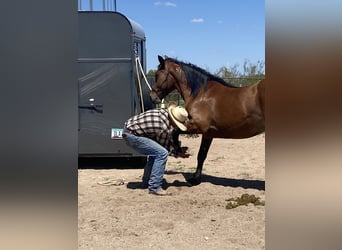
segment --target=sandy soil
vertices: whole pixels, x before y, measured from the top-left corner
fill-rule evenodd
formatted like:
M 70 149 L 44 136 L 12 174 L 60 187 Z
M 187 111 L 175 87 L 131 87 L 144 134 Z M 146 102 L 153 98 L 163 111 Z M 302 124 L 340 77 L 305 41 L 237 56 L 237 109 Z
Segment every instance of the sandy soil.
M 196 170 L 196 158 L 200 143 L 200 138 L 191 138 L 181 137 L 182 145 L 188 147 L 192 157 L 186 159 L 169 157 L 166 169 L 164 186 L 172 195 L 163 197 L 148 194 L 147 190 L 136 188 L 141 179 L 143 169 L 110 169 L 106 170 L 86 169 L 79 169 L 78 186 L 78 249 L 94 249 L 98 250 L 117 249 L 251 249 L 265 249 L 265 206 L 251 203 L 228 209 L 228 199 L 240 197 L 244 194 L 255 195 L 261 202 L 265 202 L 265 135 L 261 134 L 252 138 L 240 140 L 220 139 L 214 139 L 204 166 L 202 184 L 190 187 L 184 179 Z

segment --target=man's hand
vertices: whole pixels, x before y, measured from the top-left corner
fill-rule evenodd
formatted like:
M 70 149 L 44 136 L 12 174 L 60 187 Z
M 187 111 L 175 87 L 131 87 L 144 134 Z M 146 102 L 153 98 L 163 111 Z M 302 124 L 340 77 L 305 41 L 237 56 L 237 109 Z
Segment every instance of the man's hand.
M 188 147 L 178 147 L 180 148 L 175 148 L 172 150 L 170 155 L 175 157 L 176 158 L 180 157 L 183 158 L 187 158 L 191 155 L 185 151 L 189 150 L 188 149 Z

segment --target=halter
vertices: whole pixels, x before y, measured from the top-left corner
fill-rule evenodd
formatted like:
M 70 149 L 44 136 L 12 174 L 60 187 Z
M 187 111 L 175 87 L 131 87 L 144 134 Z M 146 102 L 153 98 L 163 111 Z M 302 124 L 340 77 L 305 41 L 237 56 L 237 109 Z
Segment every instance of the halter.
M 166 84 L 168 84 L 168 80 L 170 72 L 167 71 L 165 79 L 160 85 L 159 88 L 158 86 L 159 91 L 160 89 L 164 97 L 167 95 L 166 90 L 167 92 L 166 88 L 161 88 Z
M 176 77 L 179 77 L 180 79 L 180 81 L 182 81 L 184 76 L 183 77 L 181 66 L 179 65 L 178 64 L 179 68 L 174 71 L 176 72 L 173 73 L 168 70 L 167 70 L 164 68 L 160 68 L 160 66 L 158 67 L 158 71 L 164 71 L 159 74 L 163 73 L 161 74 L 165 75 L 165 78 L 162 83 L 160 83 L 157 89 L 163 96 L 164 97 L 168 94 L 168 90 L 167 90 L 169 86 L 168 86 L 169 75 L 171 74 L 175 81 L 176 83 L 177 81 L 175 88 L 177 88 L 177 84 L 181 84 L 174 75 L 174 73 L 178 74 L 180 75 Z M 166 87 L 167 88 L 164 88 L 165 84 L 168 84 Z M 167 72 L 164 72 L 165 71 Z

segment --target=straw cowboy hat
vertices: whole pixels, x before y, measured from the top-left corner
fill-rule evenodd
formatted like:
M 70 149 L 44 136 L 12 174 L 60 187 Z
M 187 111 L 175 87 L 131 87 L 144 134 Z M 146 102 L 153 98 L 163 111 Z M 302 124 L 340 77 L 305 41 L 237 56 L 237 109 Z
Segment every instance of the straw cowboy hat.
M 186 131 L 187 129 L 186 124 L 188 120 L 188 112 L 184 108 L 180 106 L 176 106 L 175 104 L 171 104 L 168 108 L 168 112 L 170 116 L 173 121 L 177 126 L 177 127 L 183 131 Z

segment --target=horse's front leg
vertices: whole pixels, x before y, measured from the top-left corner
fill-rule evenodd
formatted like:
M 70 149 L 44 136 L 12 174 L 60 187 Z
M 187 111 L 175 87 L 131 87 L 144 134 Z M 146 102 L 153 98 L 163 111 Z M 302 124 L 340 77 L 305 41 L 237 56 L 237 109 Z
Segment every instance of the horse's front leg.
M 202 136 L 201 143 L 197 158 L 198 165 L 197 166 L 196 172 L 194 173 L 193 177 L 187 180 L 190 184 L 195 185 L 197 185 L 201 183 L 201 178 L 203 166 L 203 164 L 207 156 L 208 151 L 212 142 L 213 138 L 208 138 L 203 135 Z

